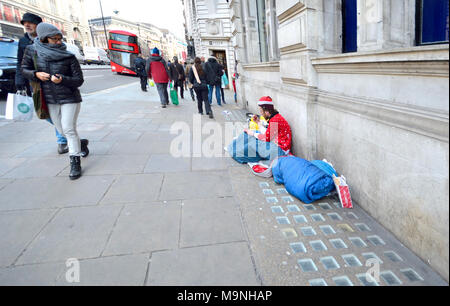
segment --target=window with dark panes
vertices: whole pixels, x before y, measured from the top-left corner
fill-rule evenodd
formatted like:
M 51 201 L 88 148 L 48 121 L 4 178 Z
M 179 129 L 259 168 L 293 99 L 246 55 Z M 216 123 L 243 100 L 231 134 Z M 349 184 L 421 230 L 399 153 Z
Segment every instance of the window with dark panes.
M 449 0 L 416 0 L 416 45 L 422 45 L 444 43 L 449 43 Z
M 342 0 L 342 9 L 343 31 L 343 53 L 356 52 L 357 50 L 357 0 Z

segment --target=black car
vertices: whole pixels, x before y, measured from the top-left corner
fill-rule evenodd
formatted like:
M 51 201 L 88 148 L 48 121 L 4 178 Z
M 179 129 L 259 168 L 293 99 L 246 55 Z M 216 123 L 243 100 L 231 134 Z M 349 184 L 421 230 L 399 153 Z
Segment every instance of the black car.
M 0 37 L 0 95 L 5 95 L 8 93 L 12 93 L 16 92 L 15 83 L 15 78 L 17 62 L 18 42 L 10 38 Z

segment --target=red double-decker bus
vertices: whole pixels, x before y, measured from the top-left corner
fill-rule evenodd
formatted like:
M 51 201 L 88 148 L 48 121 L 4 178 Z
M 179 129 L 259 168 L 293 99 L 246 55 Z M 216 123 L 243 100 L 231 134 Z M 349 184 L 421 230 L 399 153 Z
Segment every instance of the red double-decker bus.
M 137 75 L 135 67 L 134 62 L 140 51 L 137 35 L 124 31 L 113 30 L 109 32 L 109 36 L 108 45 L 112 71 L 120 74 L 125 73 L 123 74 Z

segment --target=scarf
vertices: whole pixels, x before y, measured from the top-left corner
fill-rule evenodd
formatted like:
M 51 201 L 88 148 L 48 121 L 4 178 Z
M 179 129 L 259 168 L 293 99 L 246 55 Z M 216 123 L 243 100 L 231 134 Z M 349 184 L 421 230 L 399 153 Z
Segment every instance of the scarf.
M 60 45 L 56 44 L 54 44 L 42 43 L 39 38 L 35 38 L 34 42 L 34 46 L 37 53 L 38 57 L 42 58 L 46 61 L 54 62 L 57 61 L 63 60 L 74 56 L 73 54 L 67 51 L 67 47 L 64 43 Z

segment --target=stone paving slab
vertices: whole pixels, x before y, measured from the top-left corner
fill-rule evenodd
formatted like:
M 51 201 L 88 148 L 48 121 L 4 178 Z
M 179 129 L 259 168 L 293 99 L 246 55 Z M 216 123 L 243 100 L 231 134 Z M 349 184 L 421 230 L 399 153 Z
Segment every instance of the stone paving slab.
M 238 243 L 223 244 L 152 253 L 147 285 L 154 286 L 258 286 L 260 283 L 255 272 L 247 242 L 240 242 Z
M 148 160 L 149 156 L 145 155 L 135 155 L 109 156 L 111 155 L 97 156 L 94 155 L 82 160 L 81 163 L 83 174 L 85 176 L 110 175 L 120 175 L 142 173 L 145 166 Z M 68 177 L 70 170 L 68 167 L 67 169 L 61 172 L 59 176 Z
M 3 212 L 0 212 L 0 231 L 3 235 L 0 235 L 0 248 L 1 252 L 0 261 L 0 267 L 6 267 L 12 265 L 26 247 L 55 214 L 56 210 L 39 210 L 37 211 Z
M 167 200 L 200 199 L 232 196 L 232 191 L 230 183 L 230 179 L 227 172 L 223 171 L 209 171 L 207 172 L 191 172 L 169 173 L 165 175 L 165 177 L 160 195 L 159 200 Z
M 161 140 L 159 138 L 151 141 L 139 140 L 141 141 L 117 141 L 110 150 L 108 154 L 113 155 L 140 155 L 161 154 L 165 154 L 169 151 L 170 145 L 170 140 L 165 139 Z
M 56 208 L 76 206 L 86 206 L 98 204 L 109 187 L 112 183 L 115 177 L 96 176 L 90 177 L 86 176 L 82 180 L 70 181 L 68 177 L 48 178 L 37 178 L 16 180 L 6 186 L 1 190 L 0 205 L 0 211 L 51 208 Z
M 3 175 L 2 177 L 7 178 L 16 178 L 14 179 L 25 178 L 52 177 L 56 176 L 63 170 L 70 165 L 69 157 L 65 155 L 65 158 L 32 158 L 28 159 L 12 170 Z
M 6 185 L 10 184 L 13 180 L 11 179 L 1 179 L 0 177 L 0 190 L 6 186 Z
M 192 170 L 195 171 L 223 170 L 227 170 L 229 167 L 236 166 L 235 162 L 230 158 L 228 157 L 193 157 L 192 160 Z
M 108 243 L 103 255 L 115 255 L 141 253 L 162 250 L 177 249 L 180 232 L 181 202 L 168 202 L 166 203 L 149 203 L 138 205 L 126 205 L 119 218 Z
M 4 175 L 13 169 L 26 161 L 26 159 L 22 158 L 13 158 L 15 159 L 9 158 L 0 158 L 0 176 L 2 176 Z
M 246 241 L 238 205 L 233 198 L 210 198 L 212 199 L 190 200 L 183 201 L 183 210 L 181 228 L 180 247 L 183 248 L 197 246 L 223 243 L 241 241 Z
M 159 192 L 163 181 L 163 174 L 136 174 L 134 175 L 124 175 L 117 178 L 106 193 L 101 203 L 102 204 L 134 203 L 140 203 L 154 201 L 158 199 Z
M 51 157 L 61 157 L 63 156 L 59 155 L 57 151 L 58 147 L 57 140 L 55 136 L 52 143 L 48 141 L 42 143 L 38 143 L 34 144 L 21 152 L 15 155 L 16 158 L 28 158 Z
M 80 283 L 68 283 L 66 279 L 66 273 L 60 274 L 56 281 L 56 286 L 144 286 L 150 254 L 139 254 L 135 255 L 104 257 L 94 259 L 80 260 Z
M 182 172 L 186 172 L 191 171 L 191 158 L 176 158 L 169 154 L 153 154 L 150 158 L 144 170 L 144 173 L 155 173 Z
M 18 143 L 10 143 L 2 142 L 0 148 L 0 158 L 11 158 L 33 146 L 34 146 L 34 142 Z
M 0 286 L 55 286 L 58 278 L 62 275 L 66 273 L 66 267 L 65 263 L 54 263 L 31 265 L 8 267 L 10 268 L 0 268 Z
M 46 263 L 58 261 L 65 261 L 71 258 L 84 259 L 95 258 L 100 256 L 106 244 L 107 240 L 118 217 L 122 207 L 118 206 L 114 206 L 102 207 L 99 206 L 95 207 L 86 207 L 63 209 L 57 213 L 55 217 L 43 230 L 29 246 L 19 259 L 17 265 L 40 263 Z

